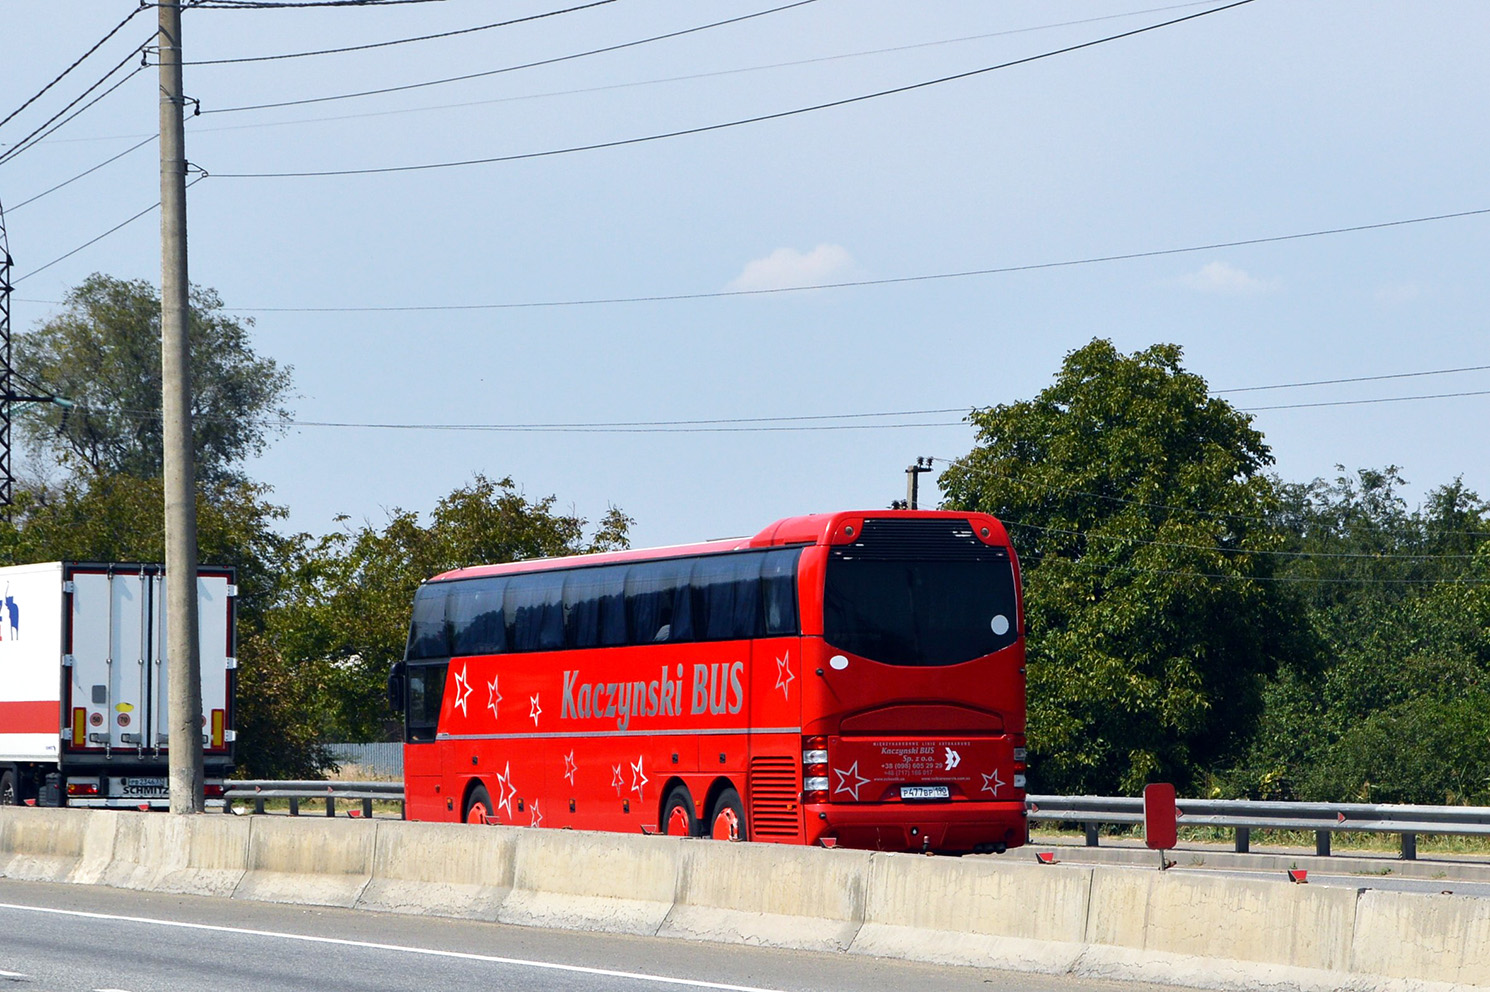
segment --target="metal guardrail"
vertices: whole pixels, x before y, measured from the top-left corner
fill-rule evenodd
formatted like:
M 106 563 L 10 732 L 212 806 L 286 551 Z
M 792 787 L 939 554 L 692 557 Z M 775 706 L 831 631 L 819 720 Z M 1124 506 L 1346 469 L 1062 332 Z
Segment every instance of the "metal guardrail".
M 1221 828 L 1235 830 L 1235 849 L 1239 854 L 1250 851 L 1250 834 L 1253 829 L 1314 831 L 1318 856 L 1331 854 L 1331 839 L 1334 832 L 1349 831 L 1398 834 L 1401 839 L 1401 859 L 1416 860 L 1418 834 L 1490 836 L 1490 808 L 1480 807 L 1272 802 L 1264 801 L 1183 799 L 1177 801 L 1180 826 Z M 1101 824 L 1141 824 L 1144 819 L 1142 798 L 1081 796 L 1028 796 L 1026 802 L 1030 821 L 1083 823 L 1087 846 L 1097 846 Z
M 265 799 L 289 799 L 291 816 L 298 816 L 301 801 L 325 800 L 325 817 L 335 817 L 337 800 L 361 802 L 361 815 L 370 819 L 373 814 L 372 805 L 374 801 L 393 801 L 402 804 L 404 800 L 404 785 L 399 782 L 318 781 L 230 780 L 224 783 L 224 811 L 232 813 L 231 804 L 233 799 L 251 799 L 254 803 L 254 812 L 262 815 L 265 811 Z

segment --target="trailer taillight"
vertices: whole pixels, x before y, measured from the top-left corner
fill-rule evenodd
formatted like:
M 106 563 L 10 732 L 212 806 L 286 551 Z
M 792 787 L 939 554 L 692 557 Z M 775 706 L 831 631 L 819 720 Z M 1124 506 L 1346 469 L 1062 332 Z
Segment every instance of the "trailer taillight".
M 100 793 L 98 783 L 69 781 L 67 785 L 67 792 L 68 796 L 96 796 Z
M 213 784 L 209 783 L 203 785 L 203 791 L 204 797 L 221 798 L 224 791 L 224 786 L 220 784 Z

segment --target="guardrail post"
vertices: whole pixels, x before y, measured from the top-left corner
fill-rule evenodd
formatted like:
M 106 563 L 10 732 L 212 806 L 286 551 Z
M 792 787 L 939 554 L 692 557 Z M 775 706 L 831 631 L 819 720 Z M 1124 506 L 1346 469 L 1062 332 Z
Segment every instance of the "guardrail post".
M 1246 827 L 1237 827 L 1235 837 L 1235 852 L 1241 854 L 1249 853 L 1250 849 L 1250 828 Z
M 290 816 L 299 816 L 299 797 L 291 797 L 289 801 L 290 805 Z
M 373 816 L 373 800 L 370 798 L 364 798 L 362 801 L 362 810 L 364 818 L 371 819 Z
M 1095 823 L 1085 823 L 1085 843 L 1087 847 L 1099 847 L 1099 825 Z
M 1401 854 L 1400 856 L 1402 860 L 1416 860 L 1417 852 L 1416 834 L 1412 833 L 1403 833 L 1401 836 Z
M 335 814 L 335 801 L 333 796 L 328 795 L 326 799 L 326 809 L 325 816 L 329 818 L 334 818 Z
M 1321 856 L 1330 856 L 1331 852 L 1331 844 L 1332 836 L 1330 830 L 1316 830 L 1316 855 Z
M 254 814 L 261 815 L 265 813 L 265 800 L 260 797 L 256 797 L 254 801 Z

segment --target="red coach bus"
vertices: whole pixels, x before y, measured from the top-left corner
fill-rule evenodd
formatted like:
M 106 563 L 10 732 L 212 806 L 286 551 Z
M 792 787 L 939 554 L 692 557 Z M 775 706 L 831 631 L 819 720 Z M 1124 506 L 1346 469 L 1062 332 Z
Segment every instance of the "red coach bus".
M 406 656 L 390 677 L 390 697 L 404 714 L 406 812 L 410 819 L 634 831 L 903 851 L 1002 851 L 1025 842 L 1025 660 L 1018 566 L 1003 525 L 987 515 L 929 511 L 875 511 L 813 515 L 778 521 L 752 538 L 459 569 L 434 577 L 417 591 Z

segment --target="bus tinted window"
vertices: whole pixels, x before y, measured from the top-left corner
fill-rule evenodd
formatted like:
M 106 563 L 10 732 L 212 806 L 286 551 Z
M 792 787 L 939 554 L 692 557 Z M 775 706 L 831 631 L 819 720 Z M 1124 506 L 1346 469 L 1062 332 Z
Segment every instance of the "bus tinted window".
M 626 566 L 606 566 L 569 571 L 564 581 L 564 607 L 565 645 L 570 648 L 587 648 L 624 645 L 627 641 L 624 598 Z
M 442 702 L 447 665 L 444 661 L 433 664 L 410 664 L 407 669 L 407 712 L 406 739 L 410 741 L 429 741 L 435 738 Z
M 561 572 L 538 572 L 514 576 L 508 581 L 504 603 L 510 647 L 515 651 L 540 651 L 557 650 L 564 646 L 563 589 L 565 574 Z
M 758 636 L 760 631 L 760 569 L 763 556 L 751 554 L 706 557 L 695 560 L 691 575 L 693 623 L 697 637 L 704 640 L 739 639 Z
M 1014 643 L 1018 636 L 1015 591 L 1011 564 L 1008 559 L 976 561 L 922 561 L 832 557 L 828 563 L 824 601 L 824 639 L 836 648 L 887 664 L 928 666 L 955 664 L 979 658 Z
M 420 586 L 416 594 L 406 657 L 412 659 L 449 657 L 451 653 L 449 633 L 446 621 L 446 603 L 453 584 L 433 583 Z
M 507 650 L 503 606 L 505 579 L 495 577 L 452 583 L 446 613 L 453 643 L 453 655 L 472 655 L 498 653 Z
M 625 588 L 629 642 L 635 644 L 689 641 L 694 639 L 691 612 L 690 577 L 691 563 L 687 558 L 636 563 L 629 567 Z
M 771 551 L 765 554 L 761 570 L 761 595 L 763 603 L 764 636 L 780 636 L 799 633 L 797 590 L 797 567 L 801 549 L 792 548 Z

